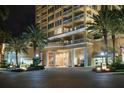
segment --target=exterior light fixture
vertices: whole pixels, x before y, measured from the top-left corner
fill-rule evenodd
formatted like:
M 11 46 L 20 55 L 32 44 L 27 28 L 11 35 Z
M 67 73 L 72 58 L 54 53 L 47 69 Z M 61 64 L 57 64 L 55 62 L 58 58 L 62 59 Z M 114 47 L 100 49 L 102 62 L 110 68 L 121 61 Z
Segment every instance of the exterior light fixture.
M 36 57 L 39 57 L 38 53 L 37 55 L 36 53 Z
M 97 72 L 98 70 L 98 72 L 102 70 L 101 67 L 97 67 L 96 70 Z
M 103 52 L 101 52 L 100 55 L 103 56 L 106 54 Z

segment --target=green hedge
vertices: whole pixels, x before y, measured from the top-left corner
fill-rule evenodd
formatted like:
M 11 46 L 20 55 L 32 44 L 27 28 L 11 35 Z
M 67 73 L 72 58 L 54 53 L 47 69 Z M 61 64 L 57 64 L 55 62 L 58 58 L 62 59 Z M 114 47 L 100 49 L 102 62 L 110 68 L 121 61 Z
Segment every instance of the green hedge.
M 7 65 L 7 60 L 2 60 L 1 64 L 0 62 L 0 67 L 3 68 L 7 68 L 8 64 Z
M 116 70 L 119 69 L 124 69 L 124 64 L 120 64 L 122 63 L 122 61 L 121 57 L 116 57 L 115 62 L 111 64 L 111 66 L 109 67 L 116 69 Z

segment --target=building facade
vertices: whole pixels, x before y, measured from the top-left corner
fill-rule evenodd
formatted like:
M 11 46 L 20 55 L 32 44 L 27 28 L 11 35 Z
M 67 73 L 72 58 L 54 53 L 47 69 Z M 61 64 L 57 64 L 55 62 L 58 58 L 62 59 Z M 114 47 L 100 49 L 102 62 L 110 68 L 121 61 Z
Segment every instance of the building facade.
M 36 25 L 44 31 L 48 32 L 47 33 L 48 38 L 49 42 L 47 46 L 45 47 L 44 58 L 44 64 L 49 67 L 50 66 L 66 67 L 83 66 L 85 67 L 94 65 L 93 59 L 95 51 L 96 52 L 101 52 L 103 45 L 103 39 L 98 40 L 94 41 L 94 40 L 88 38 L 88 33 L 91 31 L 86 30 L 88 23 L 94 22 L 92 18 L 93 14 L 97 14 L 97 10 L 98 12 L 101 8 L 101 6 L 89 5 L 42 5 L 40 6 L 36 6 L 35 10 L 36 16 Z M 120 46 L 123 45 L 123 41 Z M 124 36 L 120 37 L 123 38 L 123 37 Z

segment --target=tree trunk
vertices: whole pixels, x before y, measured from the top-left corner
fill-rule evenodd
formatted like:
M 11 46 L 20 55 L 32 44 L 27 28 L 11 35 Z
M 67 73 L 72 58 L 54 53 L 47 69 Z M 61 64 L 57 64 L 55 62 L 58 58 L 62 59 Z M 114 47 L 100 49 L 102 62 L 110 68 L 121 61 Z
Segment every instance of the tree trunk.
M 17 67 L 19 67 L 18 58 L 18 51 L 16 51 L 16 63 Z
M 107 30 L 105 28 L 103 31 L 104 40 L 105 46 L 105 52 L 104 50 L 105 55 L 106 65 L 108 65 L 108 47 L 107 34 Z
M 33 47 L 34 51 L 34 55 L 33 59 L 36 58 L 36 42 L 34 42 Z M 35 65 L 35 60 L 33 60 L 33 65 Z
M 113 48 L 113 62 L 115 62 L 115 34 L 112 34 L 112 38 Z

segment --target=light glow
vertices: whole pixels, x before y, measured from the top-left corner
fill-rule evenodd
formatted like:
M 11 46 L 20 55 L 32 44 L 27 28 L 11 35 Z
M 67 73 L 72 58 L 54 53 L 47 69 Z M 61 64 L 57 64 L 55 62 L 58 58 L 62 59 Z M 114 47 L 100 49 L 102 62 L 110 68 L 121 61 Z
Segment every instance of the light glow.
M 103 56 L 106 54 L 103 52 L 101 52 L 100 55 Z
M 96 69 L 97 71 L 101 71 L 101 67 L 97 67 Z

